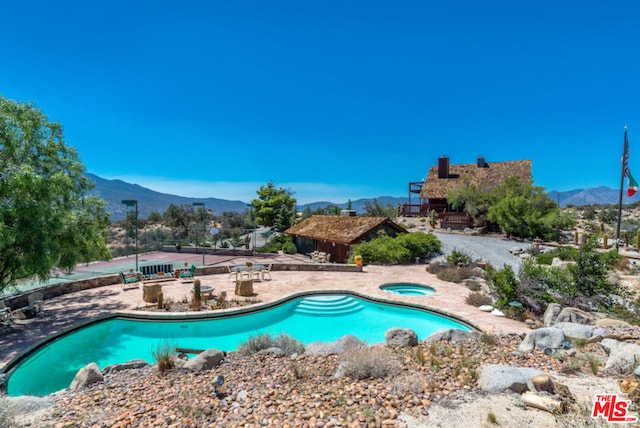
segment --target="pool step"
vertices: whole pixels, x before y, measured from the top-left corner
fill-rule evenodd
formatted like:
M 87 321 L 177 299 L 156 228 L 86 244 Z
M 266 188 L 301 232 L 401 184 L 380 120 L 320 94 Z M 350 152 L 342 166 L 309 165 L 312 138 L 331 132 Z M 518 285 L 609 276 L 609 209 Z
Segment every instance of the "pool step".
M 364 308 L 358 300 L 348 296 L 343 296 L 330 295 L 326 296 L 320 296 L 307 298 L 303 298 L 297 305 L 293 311 L 297 313 L 312 315 L 344 315 L 358 312 Z

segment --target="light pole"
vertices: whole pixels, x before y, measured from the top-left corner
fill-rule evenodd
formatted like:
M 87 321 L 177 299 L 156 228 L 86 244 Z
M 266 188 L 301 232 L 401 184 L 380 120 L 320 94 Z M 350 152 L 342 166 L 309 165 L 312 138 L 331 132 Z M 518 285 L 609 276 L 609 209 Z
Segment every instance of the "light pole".
M 135 268 L 137 273 L 138 271 L 138 235 L 138 201 L 136 200 L 122 200 L 122 204 L 126 205 L 128 207 L 135 206 L 135 251 L 136 265 Z
M 205 207 L 204 203 L 200 202 L 195 202 L 191 205 L 201 207 L 202 213 L 202 236 L 203 240 L 202 251 L 202 264 L 204 267 L 205 263 L 205 258 L 204 237 L 204 219 Z M 197 237 L 196 240 L 196 246 L 195 250 L 197 255 Z

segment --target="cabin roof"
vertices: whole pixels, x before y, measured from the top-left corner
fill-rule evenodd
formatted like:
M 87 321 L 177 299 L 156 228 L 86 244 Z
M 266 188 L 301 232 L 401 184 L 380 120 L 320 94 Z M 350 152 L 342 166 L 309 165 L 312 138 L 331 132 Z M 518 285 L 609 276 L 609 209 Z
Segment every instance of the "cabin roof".
M 371 231 L 383 225 L 387 225 L 395 229 L 399 232 L 406 232 L 402 227 L 385 217 L 353 216 L 338 216 L 314 215 L 287 229 L 284 233 L 295 236 L 319 240 L 324 240 L 344 244 L 351 244 L 357 241 Z

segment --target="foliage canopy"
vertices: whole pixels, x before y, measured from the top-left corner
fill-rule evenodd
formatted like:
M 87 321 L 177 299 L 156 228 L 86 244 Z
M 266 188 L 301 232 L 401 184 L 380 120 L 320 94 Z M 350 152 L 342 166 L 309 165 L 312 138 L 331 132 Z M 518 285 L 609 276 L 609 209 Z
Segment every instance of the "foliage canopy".
M 15 285 L 18 281 L 34 277 L 44 280 L 50 277 L 50 271 L 55 267 L 69 272 L 78 264 L 111 257 L 106 247 L 107 229 L 110 223 L 105 202 L 101 199 L 88 193 L 95 186 L 84 174 L 85 170 L 75 150 L 65 144 L 61 124 L 49 121 L 41 111 L 28 103 L 22 104 L 0 96 L 0 290 Z

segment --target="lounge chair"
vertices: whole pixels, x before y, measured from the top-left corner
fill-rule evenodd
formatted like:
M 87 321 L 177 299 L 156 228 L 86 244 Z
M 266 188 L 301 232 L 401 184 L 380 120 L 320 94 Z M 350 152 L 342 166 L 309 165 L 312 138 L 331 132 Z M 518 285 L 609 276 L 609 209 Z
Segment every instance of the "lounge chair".
M 196 266 L 192 264 L 190 269 L 187 271 L 180 272 L 179 277 L 182 278 L 193 278 L 196 267 Z
M 42 312 L 43 310 L 43 293 L 41 292 L 34 292 L 28 296 L 28 303 L 34 315 Z

